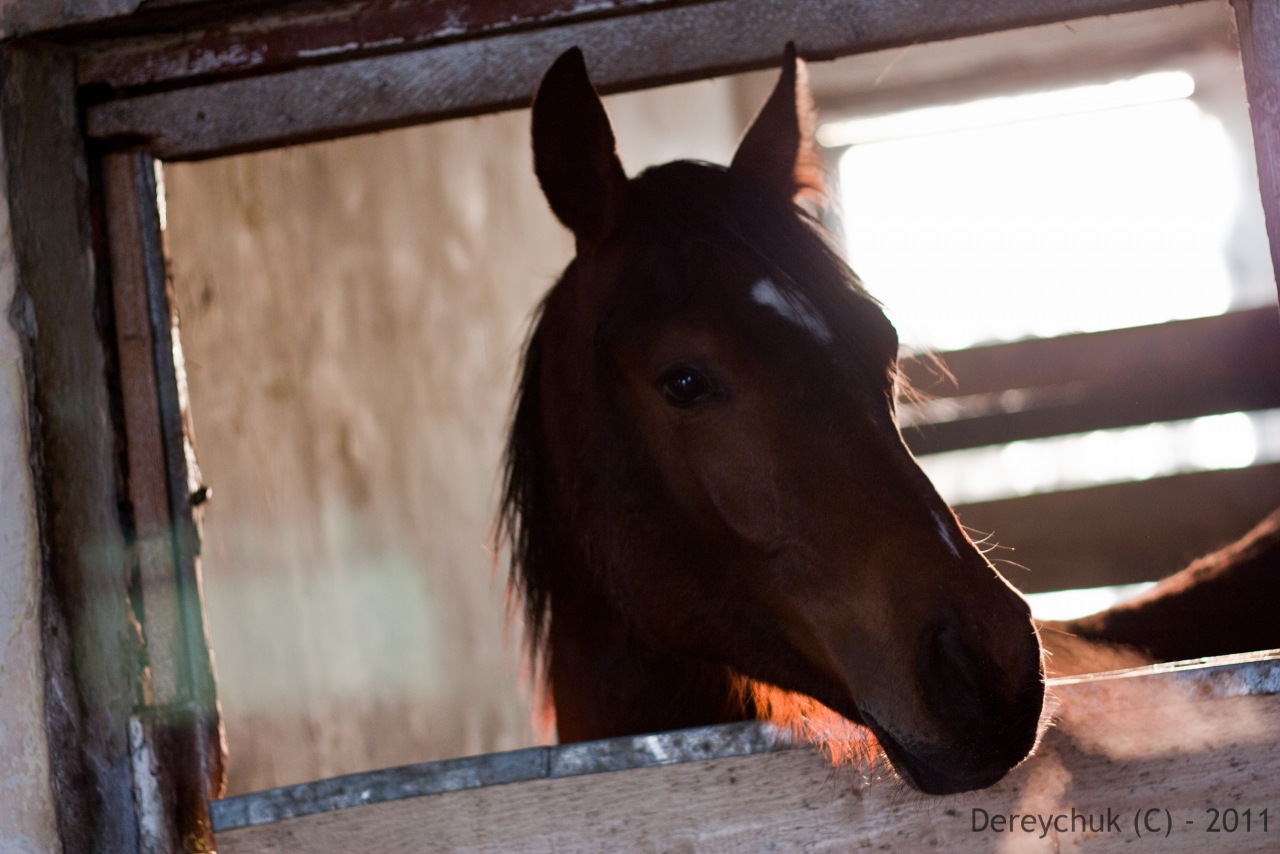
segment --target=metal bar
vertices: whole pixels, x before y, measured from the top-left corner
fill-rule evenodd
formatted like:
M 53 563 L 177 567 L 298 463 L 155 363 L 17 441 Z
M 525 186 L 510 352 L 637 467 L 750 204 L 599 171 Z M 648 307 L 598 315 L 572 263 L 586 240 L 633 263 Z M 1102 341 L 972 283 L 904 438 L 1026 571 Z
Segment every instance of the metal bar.
M 194 496 L 200 485 L 194 450 L 181 347 L 172 284 L 167 275 L 158 210 L 157 162 L 148 156 L 137 156 L 135 164 L 135 187 L 141 223 L 140 236 L 146 276 L 146 301 L 153 339 L 157 410 L 163 443 L 164 465 L 174 553 L 174 584 L 182 626 L 183 702 L 202 711 L 211 735 L 218 739 L 213 764 L 207 768 L 211 780 L 209 798 L 221 794 L 222 750 L 217 722 L 216 687 L 204 610 L 198 557 L 200 536 Z
M 1260 188 L 1270 245 L 1273 268 L 1280 290 L 1280 3 L 1275 0 L 1233 0 L 1240 39 L 1240 48 L 1253 133 Z
M 717 0 L 458 42 L 425 49 L 184 88 L 101 103 L 87 110 L 88 136 L 144 149 L 162 159 L 194 159 L 525 106 L 543 71 L 559 52 L 575 44 L 585 48 L 593 78 L 602 91 L 614 92 L 775 65 L 785 41 L 795 40 L 806 58 L 821 59 L 920 42 L 1169 5 L 1165 0 L 1005 0 L 1001 2 L 930 0 L 909 4 L 872 0 Z

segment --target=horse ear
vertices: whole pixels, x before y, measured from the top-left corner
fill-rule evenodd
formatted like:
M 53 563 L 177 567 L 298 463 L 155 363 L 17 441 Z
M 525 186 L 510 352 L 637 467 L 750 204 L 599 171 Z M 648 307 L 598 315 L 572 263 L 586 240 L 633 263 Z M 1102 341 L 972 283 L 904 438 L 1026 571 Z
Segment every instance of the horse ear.
M 790 200 L 807 189 L 821 192 L 822 186 L 820 159 L 814 144 L 814 111 L 804 63 L 798 59 L 794 42 L 787 42 L 781 75 L 774 89 L 740 142 L 730 167 L 732 173 L 747 177 Z
M 574 47 L 562 54 L 546 73 L 536 94 L 532 109 L 532 133 L 535 171 L 545 196 L 558 219 L 581 240 L 598 241 L 609 232 L 617 216 L 626 176 L 615 149 L 615 140 L 605 109 L 589 78 L 581 49 Z

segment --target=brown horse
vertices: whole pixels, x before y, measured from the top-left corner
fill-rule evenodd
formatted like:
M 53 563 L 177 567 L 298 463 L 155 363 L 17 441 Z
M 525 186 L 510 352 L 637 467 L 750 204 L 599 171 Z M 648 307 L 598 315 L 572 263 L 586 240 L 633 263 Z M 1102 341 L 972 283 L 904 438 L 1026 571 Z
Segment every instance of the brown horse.
M 795 200 L 809 148 L 802 70 L 789 47 L 781 79 L 728 166 L 673 162 L 628 179 L 616 155 L 612 128 L 576 48 L 557 59 L 541 83 L 533 109 L 534 167 L 553 212 L 576 236 L 577 256 L 545 299 L 528 345 L 508 449 L 504 529 L 512 544 L 512 584 L 523 603 L 529 638 L 547 681 L 561 741 L 574 741 L 763 716 L 786 705 L 770 699 L 794 691 L 870 729 L 902 776 L 924 792 L 947 793 L 989 786 L 1028 755 L 1036 741 L 1045 693 L 1041 649 L 1026 603 L 975 547 L 908 452 L 894 423 L 897 333 Z
M 1280 510 L 1275 511 L 1240 540 L 1199 559 L 1131 601 L 1076 621 L 1044 623 L 1040 627 L 1052 675 L 1071 675 L 1156 662 L 1174 661 L 1280 648 Z

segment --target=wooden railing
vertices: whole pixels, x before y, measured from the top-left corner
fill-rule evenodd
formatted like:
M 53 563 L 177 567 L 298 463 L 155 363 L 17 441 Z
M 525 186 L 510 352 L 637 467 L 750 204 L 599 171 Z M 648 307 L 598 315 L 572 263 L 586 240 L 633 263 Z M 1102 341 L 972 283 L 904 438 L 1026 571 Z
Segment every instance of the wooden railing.
M 903 407 L 906 439 L 917 455 L 1043 437 L 1237 411 L 1280 407 L 1280 313 L 1272 306 L 1216 316 L 1143 327 L 989 346 L 944 354 L 940 357 L 951 377 L 944 375 L 930 358 L 908 359 L 903 366 L 908 381 L 924 398 L 923 403 Z

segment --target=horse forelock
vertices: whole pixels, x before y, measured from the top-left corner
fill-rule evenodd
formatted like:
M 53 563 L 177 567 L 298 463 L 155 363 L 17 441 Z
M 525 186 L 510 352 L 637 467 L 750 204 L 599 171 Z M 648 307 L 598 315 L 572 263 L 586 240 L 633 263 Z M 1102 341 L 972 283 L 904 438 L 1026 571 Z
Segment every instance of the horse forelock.
M 747 183 L 724 167 L 693 161 L 677 161 L 648 169 L 629 184 L 626 211 L 618 231 L 654 250 L 675 253 L 678 247 L 699 244 L 751 260 L 765 275 L 784 303 L 799 307 L 797 317 L 811 311 L 808 321 L 811 331 L 827 327 L 847 343 L 882 335 L 891 330 L 878 304 L 844 259 L 831 232 L 821 220 L 800 205 Z M 632 287 L 615 301 L 616 325 L 629 323 L 628 310 L 652 302 L 670 302 L 686 296 L 677 290 L 653 292 L 668 283 L 662 278 L 646 287 Z M 741 283 L 743 298 L 749 298 L 758 278 Z M 711 282 L 681 282 L 681 287 L 707 287 Z M 852 318 L 850 308 L 859 305 L 868 309 Z

